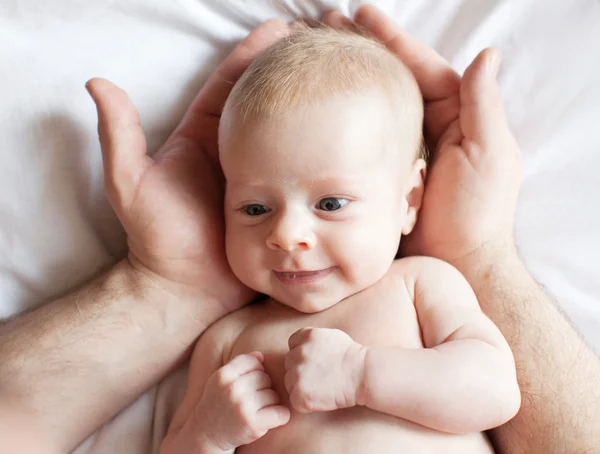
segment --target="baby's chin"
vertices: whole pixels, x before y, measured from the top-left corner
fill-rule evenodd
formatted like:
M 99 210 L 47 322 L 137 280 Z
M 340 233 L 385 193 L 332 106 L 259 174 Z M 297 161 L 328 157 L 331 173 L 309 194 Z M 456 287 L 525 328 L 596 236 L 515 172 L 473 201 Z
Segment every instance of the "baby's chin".
M 307 314 L 311 314 L 320 312 L 330 308 L 342 300 L 344 298 L 337 297 L 333 297 L 330 295 L 321 295 L 317 293 L 306 293 L 308 294 L 296 295 L 274 295 L 272 298 L 279 303 L 298 311 Z

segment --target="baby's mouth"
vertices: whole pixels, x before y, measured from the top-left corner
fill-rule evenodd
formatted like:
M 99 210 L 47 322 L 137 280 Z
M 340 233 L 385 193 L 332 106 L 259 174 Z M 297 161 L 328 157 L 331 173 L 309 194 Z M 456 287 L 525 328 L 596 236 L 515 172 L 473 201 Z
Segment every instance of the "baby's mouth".
M 289 285 L 306 284 L 315 282 L 325 277 L 331 273 L 336 267 L 331 267 L 325 269 L 309 271 L 274 271 L 277 278 L 285 284 Z

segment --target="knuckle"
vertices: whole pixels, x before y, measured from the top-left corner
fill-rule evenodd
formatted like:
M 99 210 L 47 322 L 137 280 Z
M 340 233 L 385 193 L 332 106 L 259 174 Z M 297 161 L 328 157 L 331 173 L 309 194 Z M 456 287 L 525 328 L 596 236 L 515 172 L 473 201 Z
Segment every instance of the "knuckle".
M 253 426 L 255 422 L 255 418 L 256 412 L 255 408 L 247 401 L 241 401 L 236 404 L 237 406 L 236 408 L 244 422 L 249 426 Z
M 309 396 L 306 394 L 298 391 L 290 396 L 291 404 L 292 402 L 293 407 L 302 412 L 307 411 L 311 411 L 314 406 Z
M 270 376 L 266 373 L 265 372 L 261 372 L 261 376 L 260 374 L 259 379 L 260 383 L 267 387 L 271 387 L 272 385 L 272 380 Z
M 305 344 L 298 348 L 297 359 L 298 357 L 299 362 L 305 362 L 308 358 L 310 354 L 310 347 Z M 295 366 L 298 367 L 298 365 Z
M 238 382 L 234 382 L 227 386 L 226 390 L 226 394 L 229 400 L 236 403 L 242 403 L 243 401 L 244 391 Z
M 220 368 L 216 373 L 214 377 L 216 384 L 220 387 L 226 387 L 226 386 L 230 385 L 230 381 L 229 376 L 226 369 L 224 368 Z
M 248 437 L 252 439 L 256 439 L 260 438 L 266 433 L 265 431 L 258 428 L 255 426 L 251 425 L 247 427 L 247 433 Z

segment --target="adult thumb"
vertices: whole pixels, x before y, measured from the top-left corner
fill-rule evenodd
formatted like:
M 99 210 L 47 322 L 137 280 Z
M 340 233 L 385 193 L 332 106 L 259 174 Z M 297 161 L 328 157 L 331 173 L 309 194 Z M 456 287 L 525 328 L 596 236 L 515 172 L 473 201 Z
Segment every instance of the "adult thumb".
M 153 162 L 151 158 L 147 156 L 147 148 L 145 136 L 140 124 L 140 120 L 137 110 L 128 96 L 126 92 L 107 80 L 99 78 L 93 78 L 86 83 L 86 88 L 91 96 L 97 108 L 98 120 L 98 132 L 102 151 L 105 188 L 107 196 L 119 216 L 121 209 L 126 209 L 131 202 L 142 175 Z
M 460 92 L 460 124 L 464 137 L 469 140 L 476 142 L 483 150 L 487 150 L 504 135 L 509 132 L 505 114 L 496 78 L 502 57 L 497 49 L 487 48 L 478 55 L 464 73 L 461 83 Z

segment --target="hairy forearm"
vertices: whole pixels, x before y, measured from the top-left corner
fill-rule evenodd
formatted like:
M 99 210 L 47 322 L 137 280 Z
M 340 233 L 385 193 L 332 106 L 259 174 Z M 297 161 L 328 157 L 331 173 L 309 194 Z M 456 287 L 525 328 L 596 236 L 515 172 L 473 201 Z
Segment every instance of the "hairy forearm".
M 178 432 L 168 434 L 161 444 L 159 454 L 166 454 L 192 453 L 196 454 L 233 454 L 236 449 L 225 451 L 219 449 L 200 429 L 199 424 L 196 423 L 192 415 Z
M 105 274 L 73 293 L 33 311 L 0 325 L 0 403 L 9 400 L 24 413 L 35 416 L 35 426 L 52 437 L 52 444 L 58 452 L 66 452 L 162 377 L 182 359 L 195 339 L 205 327 L 221 315 L 221 308 L 212 301 L 184 301 L 161 289 L 148 277 L 132 268 L 127 261 L 122 261 Z
M 502 424 L 513 416 L 518 408 L 518 391 L 514 382 L 514 368 L 506 354 L 488 343 L 473 339 L 451 341 L 429 349 L 367 348 L 361 390 L 358 396 L 358 403 L 378 411 L 384 412 L 441 431 L 452 433 L 478 432 Z
M 583 453 L 600 451 L 600 389 L 597 385 L 600 374 L 600 361 L 580 338 L 547 295 L 527 272 L 515 253 L 507 253 L 502 259 L 493 261 L 478 257 L 470 257 L 458 265 L 474 288 L 483 310 L 499 327 L 511 346 L 516 361 L 518 378 L 522 396 L 522 406 L 517 416 L 507 424 L 492 431 L 491 436 L 498 453 L 522 454 Z

